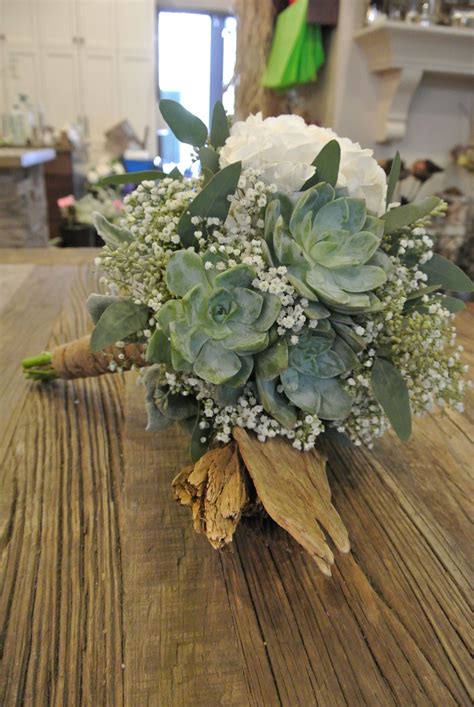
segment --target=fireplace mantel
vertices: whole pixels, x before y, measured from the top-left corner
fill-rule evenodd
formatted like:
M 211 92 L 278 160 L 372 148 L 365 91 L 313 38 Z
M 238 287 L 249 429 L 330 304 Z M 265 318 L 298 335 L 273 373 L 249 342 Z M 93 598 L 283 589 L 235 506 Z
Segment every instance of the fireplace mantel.
M 378 79 L 376 142 L 382 143 L 401 139 L 405 135 L 410 104 L 424 74 L 433 73 L 445 76 L 448 83 L 451 76 L 474 76 L 474 31 L 464 28 L 433 26 L 428 27 L 402 22 L 383 21 L 357 31 L 354 37 L 366 54 L 369 69 Z

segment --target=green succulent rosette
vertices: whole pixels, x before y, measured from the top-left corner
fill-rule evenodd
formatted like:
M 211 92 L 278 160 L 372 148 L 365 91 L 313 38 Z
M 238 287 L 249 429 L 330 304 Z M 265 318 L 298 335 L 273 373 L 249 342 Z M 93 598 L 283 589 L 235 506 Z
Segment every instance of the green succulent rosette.
M 257 357 L 256 370 L 256 380 L 259 396 L 265 409 L 285 427 L 293 427 L 296 421 L 296 408 L 324 420 L 342 420 L 349 415 L 353 401 L 350 395 L 345 391 L 340 377 L 354 368 L 357 364 L 357 353 L 364 348 L 365 342 L 353 332 L 348 325 L 347 317 L 335 314 L 336 320 L 330 325 L 328 318 L 320 319 L 316 328 L 307 329 L 299 335 L 297 344 L 289 345 L 286 338 L 282 338 Z M 336 332 L 334 326 L 338 327 L 341 335 Z
M 384 231 L 384 221 L 367 212 L 364 200 L 339 195 L 330 184 L 322 182 L 303 193 L 294 206 L 287 198 L 276 198 L 267 206 L 265 218 L 265 238 L 272 261 L 288 268 L 288 278 L 301 296 L 311 301 L 320 301 L 337 312 L 357 314 L 376 311 L 383 306 L 374 291 L 386 282 L 388 274 L 392 266 L 389 257 L 379 249 Z
M 277 318 L 281 307 L 280 301 L 275 295 L 258 292 L 251 287 L 256 271 L 251 267 L 243 263 L 222 272 L 215 268 L 206 269 L 206 259 L 189 250 L 181 250 L 172 255 L 167 265 L 166 276 L 167 288 L 178 298 L 165 302 L 157 317 L 160 328 L 150 342 L 149 361 L 169 363 L 175 371 L 191 372 L 211 384 L 240 388 L 248 381 L 253 369 L 255 355 L 268 347 L 270 339 L 270 330 Z

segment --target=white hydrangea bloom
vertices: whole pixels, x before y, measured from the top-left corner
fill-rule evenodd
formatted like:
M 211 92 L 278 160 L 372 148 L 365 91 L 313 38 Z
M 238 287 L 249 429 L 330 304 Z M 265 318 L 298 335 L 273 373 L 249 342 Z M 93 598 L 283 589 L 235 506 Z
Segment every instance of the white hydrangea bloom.
M 351 196 L 365 199 L 369 210 L 379 215 L 385 211 L 386 177 L 384 172 L 374 159 L 372 150 L 366 149 L 346 138 L 341 138 L 330 129 L 306 124 L 300 116 L 292 115 L 284 115 L 263 119 L 262 114 L 251 115 L 244 121 L 236 122 L 231 129 L 231 133 L 220 153 L 220 166 L 224 167 L 237 161 L 242 161 L 244 168 L 252 168 L 261 170 L 261 178 L 268 184 L 275 184 L 280 191 L 294 192 L 300 189 L 304 182 L 314 174 L 314 168 L 310 165 L 321 149 L 332 139 L 337 139 L 341 148 L 341 162 L 339 174 L 338 186 L 347 188 Z

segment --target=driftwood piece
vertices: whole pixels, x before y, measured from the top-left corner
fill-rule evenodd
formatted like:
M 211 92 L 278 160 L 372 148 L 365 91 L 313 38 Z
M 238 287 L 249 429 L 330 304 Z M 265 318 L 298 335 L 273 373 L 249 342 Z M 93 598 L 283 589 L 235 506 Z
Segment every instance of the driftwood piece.
M 325 538 L 324 529 L 341 552 L 346 553 L 350 550 L 348 533 L 339 515 L 331 502 L 331 493 L 326 474 L 326 457 L 316 450 L 309 452 L 299 452 L 284 440 L 274 439 L 261 443 L 253 436 L 241 428 L 235 428 L 233 435 L 239 446 L 239 450 L 252 480 L 261 503 L 271 518 L 286 530 L 313 557 L 321 571 L 331 577 L 331 566 L 334 562 L 334 556 Z
M 210 450 L 194 465 L 185 467 L 172 481 L 176 499 L 182 504 L 191 507 L 195 531 L 205 533 L 213 548 L 219 549 L 231 542 L 242 513 L 249 501 L 243 466 L 235 443 L 231 442 L 223 447 Z

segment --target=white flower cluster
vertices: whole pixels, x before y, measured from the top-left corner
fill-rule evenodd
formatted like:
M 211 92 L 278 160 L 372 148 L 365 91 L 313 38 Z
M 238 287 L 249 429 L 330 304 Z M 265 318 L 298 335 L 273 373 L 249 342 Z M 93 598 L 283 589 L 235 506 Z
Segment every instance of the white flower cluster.
M 129 230 L 135 238 L 131 244 L 124 244 L 114 250 L 105 246 L 97 263 L 105 273 L 105 280 L 111 291 L 117 289 L 123 294 L 130 295 L 136 303 L 146 304 L 153 312 L 157 312 L 170 295 L 164 282 L 164 274 L 168 260 L 174 251 L 181 248 L 181 243 L 177 228 L 182 213 L 196 195 L 196 191 L 201 185 L 201 179 L 180 180 L 165 178 L 157 185 L 152 181 L 146 181 L 140 184 L 135 191 L 125 197 L 121 225 Z
M 330 129 L 306 124 L 302 117 L 294 115 L 284 115 L 263 119 L 262 114 L 250 115 L 245 121 L 235 122 L 231 129 L 231 134 L 220 153 L 220 165 L 224 167 L 237 161 L 242 161 L 244 168 L 255 168 L 261 170 L 263 180 L 269 184 L 275 184 L 280 191 L 292 193 L 300 190 L 302 186 L 314 173 L 312 162 L 326 144 L 335 138 L 341 147 L 341 158 L 338 182 L 338 187 L 346 188 L 350 196 L 366 199 L 368 210 L 380 215 L 385 211 L 386 182 L 385 173 L 374 158 L 372 150 L 366 149 L 346 138 L 340 138 Z
M 296 449 L 307 451 L 314 448 L 317 437 L 325 430 L 323 424 L 317 416 L 309 415 L 302 415 L 293 429 L 286 429 L 273 418 L 267 415 L 255 395 L 255 391 L 252 385 L 246 385 L 236 405 L 220 405 L 216 402 L 215 390 L 213 386 L 194 376 L 180 373 L 166 374 L 166 381 L 171 393 L 177 393 L 186 397 L 194 396 L 201 406 L 201 419 L 199 426 L 202 431 L 201 443 L 206 443 L 212 440 L 226 444 L 232 439 L 232 429 L 237 426 L 253 431 L 261 442 L 277 436 L 282 436 L 288 439 Z

